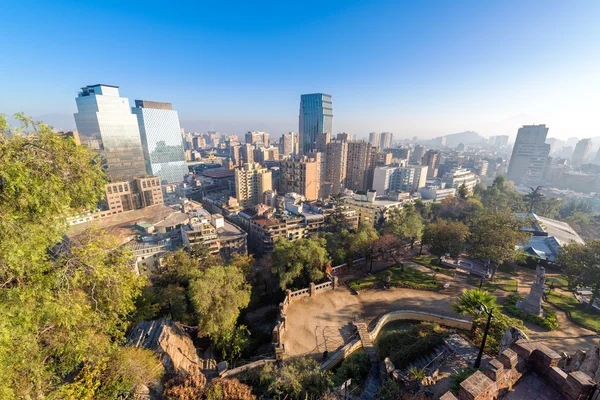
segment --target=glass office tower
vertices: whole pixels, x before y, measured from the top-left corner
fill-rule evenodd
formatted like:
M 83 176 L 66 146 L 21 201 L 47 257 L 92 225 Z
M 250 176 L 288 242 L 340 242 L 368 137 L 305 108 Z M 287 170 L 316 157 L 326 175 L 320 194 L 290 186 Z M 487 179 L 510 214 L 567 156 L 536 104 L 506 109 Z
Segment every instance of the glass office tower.
M 188 171 L 184 150 L 184 144 L 179 122 L 177 111 L 173 110 L 170 103 L 157 102 L 142 100 L 135 100 L 135 107 L 131 110 L 137 116 L 146 165 L 146 170 L 149 175 L 160 177 L 161 184 L 182 182 Z
M 315 150 L 317 135 L 322 134 L 327 132 L 332 133 L 332 106 L 331 95 L 319 93 L 313 94 L 305 94 L 301 95 L 299 119 L 299 149 L 302 154 L 306 154 Z
M 136 177 L 142 177 L 146 175 L 146 170 L 136 115 L 132 115 L 128 99 L 119 96 L 119 91 L 117 86 L 99 84 L 83 87 L 80 91 L 76 100 L 78 111 L 74 116 L 81 143 L 99 152 L 111 181 L 115 182 L 132 180 Z

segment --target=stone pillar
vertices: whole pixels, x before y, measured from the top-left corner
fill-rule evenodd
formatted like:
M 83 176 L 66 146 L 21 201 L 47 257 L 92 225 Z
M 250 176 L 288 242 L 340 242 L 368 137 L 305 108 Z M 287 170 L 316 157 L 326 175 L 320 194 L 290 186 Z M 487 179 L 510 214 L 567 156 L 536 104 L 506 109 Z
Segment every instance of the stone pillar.
M 291 295 L 292 291 L 289 289 L 287 289 L 286 292 L 287 302 L 288 300 L 288 305 L 291 304 Z
M 337 276 L 333 276 L 333 289 L 335 290 L 338 286 L 338 278 Z
M 309 288 L 309 296 L 311 297 L 315 295 L 316 293 L 315 287 L 315 283 L 313 282 L 311 282 Z

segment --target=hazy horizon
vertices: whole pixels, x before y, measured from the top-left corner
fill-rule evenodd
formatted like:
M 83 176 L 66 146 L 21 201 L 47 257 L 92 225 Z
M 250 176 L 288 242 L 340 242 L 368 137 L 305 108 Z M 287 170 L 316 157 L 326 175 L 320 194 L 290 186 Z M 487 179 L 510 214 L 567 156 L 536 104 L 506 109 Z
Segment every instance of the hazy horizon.
M 34 4 L 25 1 L 6 5 L 3 12 L 6 17 L 0 29 L 3 53 L 9 55 L 11 62 L 2 63 L 0 87 L 0 112 L 7 114 L 23 111 L 60 129 L 74 129 L 75 98 L 80 87 L 101 82 L 119 86 L 122 97 L 170 102 L 179 113 L 182 127 L 189 131 L 217 130 L 225 134 L 240 134 L 249 130 L 264 130 L 276 137 L 288 131 L 298 131 L 299 94 L 321 92 L 333 95 L 333 133 L 345 131 L 364 139 L 369 132 L 391 131 L 397 139 L 417 136 L 424 139 L 471 130 L 486 136 L 506 134 L 514 138 L 521 124 L 545 124 L 550 128 L 548 136 L 562 139 L 600 136 L 594 123 L 600 98 L 599 52 L 594 50 L 600 37 L 600 2 L 572 3 L 549 1 L 486 3 L 466 1 L 429 4 L 402 3 L 391 1 L 365 1 L 240 4 L 236 6 L 183 4 L 166 7 L 164 2 L 126 2 Z

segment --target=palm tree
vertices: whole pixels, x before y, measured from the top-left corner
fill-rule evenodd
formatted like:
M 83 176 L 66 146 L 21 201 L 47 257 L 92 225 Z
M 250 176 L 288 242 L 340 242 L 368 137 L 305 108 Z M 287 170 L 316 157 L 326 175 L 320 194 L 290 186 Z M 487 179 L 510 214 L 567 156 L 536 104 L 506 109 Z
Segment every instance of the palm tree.
M 496 302 L 496 297 L 486 291 L 478 289 L 473 289 L 469 290 L 465 289 L 457 299 L 457 302 L 451 303 L 451 308 L 458 313 L 463 315 L 466 314 L 475 317 L 479 316 L 479 310 L 483 304 L 490 311 L 498 309 L 498 305 Z
M 542 202 L 545 197 L 541 192 L 542 186 L 537 186 L 536 188 L 530 187 L 530 193 L 524 196 L 524 198 L 528 206 L 528 212 L 535 213 L 537 206 Z

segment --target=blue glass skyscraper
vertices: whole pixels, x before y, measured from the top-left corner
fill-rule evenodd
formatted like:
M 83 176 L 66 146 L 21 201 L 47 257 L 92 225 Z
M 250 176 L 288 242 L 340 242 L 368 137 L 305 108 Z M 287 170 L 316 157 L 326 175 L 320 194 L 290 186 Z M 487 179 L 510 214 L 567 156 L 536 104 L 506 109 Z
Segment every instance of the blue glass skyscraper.
M 171 103 L 156 102 L 144 100 L 135 100 L 135 106 L 132 110 L 133 114 L 137 115 L 142 146 L 148 175 L 159 176 L 162 184 L 180 182 L 184 180 L 184 175 L 188 173 L 187 165 L 184 152 L 184 146 L 177 112 L 172 109 Z
M 315 150 L 315 145 L 318 134 L 322 134 L 327 132 L 332 133 L 332 106 L 331 95 L 320 93 L 306 94 L 301 95 L 299 119 L 299 145 L 301 154 L 306 154 Z

